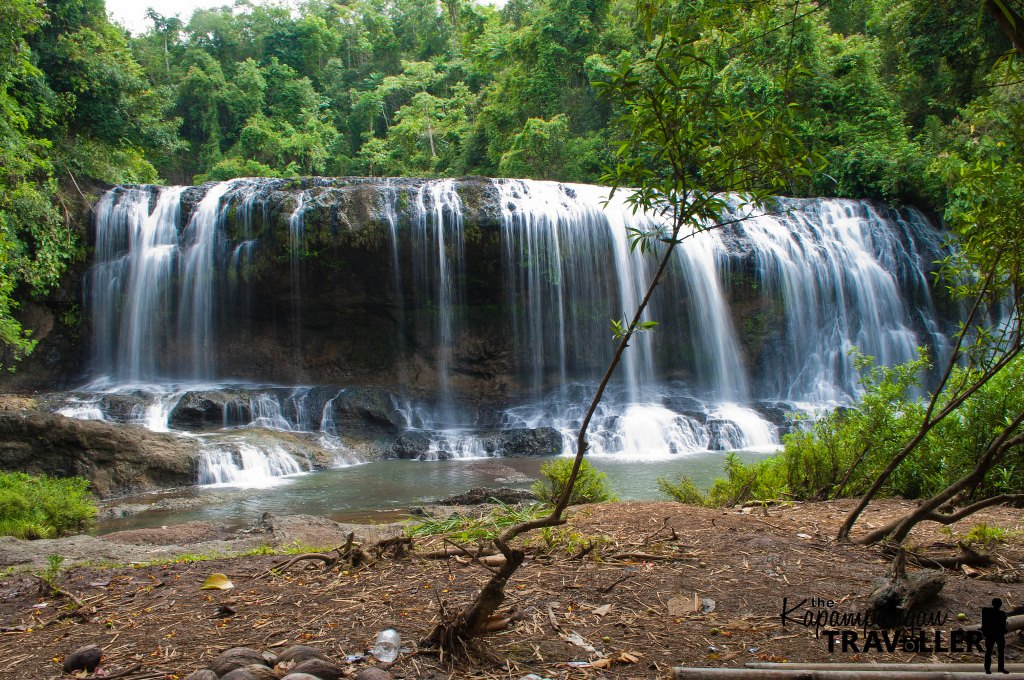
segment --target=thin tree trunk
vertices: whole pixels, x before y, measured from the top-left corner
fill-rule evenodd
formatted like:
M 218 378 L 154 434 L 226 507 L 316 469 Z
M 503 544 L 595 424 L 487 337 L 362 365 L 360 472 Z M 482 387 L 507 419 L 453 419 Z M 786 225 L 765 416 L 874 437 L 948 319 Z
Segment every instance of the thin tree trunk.
M 426 125 L 431 153 L 431 157 L 435 159 L 436 154 L 430 114 L 429 107 L 425 105 L 425 115 Z

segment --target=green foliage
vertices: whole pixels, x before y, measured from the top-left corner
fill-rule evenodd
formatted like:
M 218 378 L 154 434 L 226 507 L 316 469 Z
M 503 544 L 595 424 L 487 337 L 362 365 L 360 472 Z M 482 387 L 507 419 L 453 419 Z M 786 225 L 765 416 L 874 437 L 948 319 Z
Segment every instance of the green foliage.
M 537 545 L 547 554 L 560 552 L 572 557 L 586 553 L 595 558 L 599 557 L 602 547 L 614 545 L 614 540 L 607 535 L 583 533 L 570 527 L 545 527 L 540 530 L 539 536 L 528 543 Z
M 522 522 L 537 519 L 547 514 L 547 510 L 540 504 L 521 506 L 508 505 L 498 502 L 496 506 L 477 516 L 468 516 L 457 513 L 442 519 L 432 518 L 410 524 L 406 528 L 406 534 L 412 537 L 435 536 L 444 536 L 457 543 L 465 543 L 496 538 L 506 529 Z
M 856 406 L 836 410 L 820 418 L 811 428 L 785 436 L 781 454 L 750 464 L 743 464 L 732 454 L 726 457 L 725 478 L 717 480 L 705 495 L 686 478 L 677 481 L 659 480 L 659 489 L 680 502 L 716 506 L 787 497 L 804 500 L 860 496 L 918 429 L 925 410 L 914 390 L 919 372 L 928 365 L 923 355 L 918 360 L 890 368 L 872 366 L 866 357 L 859 358 L 864 392 Z M 1012 417 L 1024 411 L 1024 357 L 1018 357 L 1010 366 L 987 383 L 948 418 L 933 429 L 889 479 L 883 490 L 888 495 L 909 498 L 931 497 L 971 472 L 993 437 L 1006 428 Z M 970 491 L 974 499 L 1001 494 L 1016 494 L 1024 491 L 1024 480 L 1017 472 L 1024 469 L 1024 451 L 1017 447 L 988 475 Z M 952 385 L 971 378 L 967 369 L 957 369 L 951 379 Z M 942 394 L 936 407 L 941 409 L 948 394 Z
M 45 570 L 40 576 L 48 583 L 52 585 L 56 584 L 63 568 L 64 557 L 58 554 L 52 554 L 47 556 L 47 566 Z
M 673 481 L 667 478 L 657 478 L 657 485 L 660 491 L 665 495 L 683 504 L 701 506 L 706 504 L 706 494 L 688 477 L 682 474 Z
M 570 493 L 568 504 L 572 505 L 613 501 L 617 500 L 608 485 L 605 474 L 596 470 L 587 460 L 582 460 L 577 477 Z M 542 464 L 540 470 L 545 479 L 537 482 L 530 488 L 542 502 L 553 505 L 560 499 L 567 485 L 574 463 L 573 458 L 560 458 Z
M 89 493 L 89 481 L 78 477 L 65 478 L 37 477 L 21 473 L 10 473 L 0 472 L 0 535 L 7 535 L 27 539 L 49 538 L 84 532 L 93 526 L 97 506 Z
M 987 546 L 997 543 L 1001 543 L 1011 538 L 1018 536 L 1020 532 L 1015 532 L 1002 527 L 989 525 L 983 522 L 973 526 L 963 537 L 964 542 Z

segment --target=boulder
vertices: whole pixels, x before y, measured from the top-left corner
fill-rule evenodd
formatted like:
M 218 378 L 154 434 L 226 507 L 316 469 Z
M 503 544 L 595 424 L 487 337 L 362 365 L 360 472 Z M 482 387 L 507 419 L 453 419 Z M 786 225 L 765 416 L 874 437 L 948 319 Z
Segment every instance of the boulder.
M 728 451 L 743 447 L 743 439 L 742 434 L 736 424 L 728 420 L 713 418 L 709 418 L 706 423 L 708 435 L 708 449 L 714 451 Z
M 186 392 L 169 413 L 169 426 L 174 429 L 185 430 L 204 430 L 218 428 L 225 426 L 226 412 L 229 404 L 234 404 L 237 400 L 235 396 L 219 391 Z
M 518 428 L 501 431 L 488 441 L 486 447 L 489 453 L 500 456 L 511 457 L 534 456 L 550 456 L 557 455 L 562 452 L 563 442 L 561 435 L 556 429 L 549 427 L 539 428 Z
M 129 422 L 136 422 L 144 415 L 150 400 L 140 394 L 120 393 L 105 394 L 100 400 L 99 407 L 107 420 L 124 423 Z
M 407 431 L 398 436 L 393 443 L 391 447 L 391 457 L 410 460 L 416 460 L 426 455 L 434 438 L 433 433 L 426 431 Z
M 79 475 L 91 481 L 93 491 L 101 497 L 143 492 L 195 484 L 198 472 L 199 446 L 195 441 L 165 433 L 155 433 L 134 425 L 117 425 L 100 421 L 77 420 L 59 415 L 30 410 L 18 411 L 0 410 L 0 469 L 55 476 Z
M 461 494 L 454 495 L 439 501 L 438 504 L 449 505 L 475 505 L 494 502 L 495 500 L 505 504 L 513 504 L 528 501 L 533 501 L 538 498 L 532 491 L 525 489 L 517 489 L 503 486 L 498 488 L 488 488 L 478 487 Z
M 377 387 L 350 387 L 339 392 L 331 402 L 331 407 L 336 429 L 341 433 L 374 431 L 397 432 L 406 426 L 406 418 L 399 410 L 397 397 L 390 391 Z

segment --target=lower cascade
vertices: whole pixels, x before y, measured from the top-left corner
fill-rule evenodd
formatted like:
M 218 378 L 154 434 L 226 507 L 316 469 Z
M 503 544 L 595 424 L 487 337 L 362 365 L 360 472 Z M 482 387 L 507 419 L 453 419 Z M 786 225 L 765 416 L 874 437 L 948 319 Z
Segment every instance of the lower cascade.
M 191 187 L 121 186 L 106 192 L 95 209 L 93 261 L 85 283 L 91 338 L 87 384 L 54 407 L 68 417 L 130 423 L 201 439 L 200 484 L 262 485 L 309 470 L 391 457 L 427 460 L 569 453 L 601 372 L 614 352 L 610 321 L 631 315 L 657 263 L 630 247 L 629 229 L 648 229 L 656 219 L 633 212 L 622 193 L 595 186 L 506 179 L 242 179 Z M 890 365 L 910 360 L 922 344 L 941 358 L 953 318 L 929 288 L 932 265 L 947 253 L 942 236 L 920 212 L 863 201 L 832 199 L 782 199 L 729 225 L 687 239 L 647 312 L 657 329 L 637 336 L 589 430 L 590 455 L 655 461 L 705 451 L 774 451 L 800 415 L 848 404 L 859 390 L 852 349 Z

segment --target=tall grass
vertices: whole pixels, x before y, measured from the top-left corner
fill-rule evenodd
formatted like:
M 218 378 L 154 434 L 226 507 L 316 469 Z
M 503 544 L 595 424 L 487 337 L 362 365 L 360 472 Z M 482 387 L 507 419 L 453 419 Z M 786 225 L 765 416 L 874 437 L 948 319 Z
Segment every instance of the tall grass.
M 88 480 L 79 477 L 61 478 L 14 473 L 0 472 L 0 534 L 26 539 L 52 538 L 87 531 L 95 524 L 96 506 L 90 491 Z

